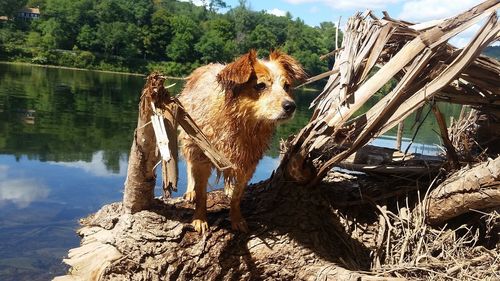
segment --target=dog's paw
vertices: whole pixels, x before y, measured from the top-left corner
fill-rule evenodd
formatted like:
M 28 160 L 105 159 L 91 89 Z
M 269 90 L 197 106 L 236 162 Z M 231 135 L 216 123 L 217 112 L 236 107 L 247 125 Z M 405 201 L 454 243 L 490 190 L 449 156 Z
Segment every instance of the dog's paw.
M 201 234 L 203 234 L 208 231 L 208 224 L 206 220 L 198 219 L 194 219 L 192 223 L 192 225 L 197 232 Z
M 236 219 L 231 220 L 231 225 L 233 230 L 238 231 L 244 233 L 248 233 L 249 231 L 248 226 L 246 222 L 242 217 L 241 219 L 234 220 Z
M 194 191 L 189 191 L 185 193 L 183 197 L 184 197 L 184 199 L 190 202 L 194 202 L 196 198 L 196 192 Z

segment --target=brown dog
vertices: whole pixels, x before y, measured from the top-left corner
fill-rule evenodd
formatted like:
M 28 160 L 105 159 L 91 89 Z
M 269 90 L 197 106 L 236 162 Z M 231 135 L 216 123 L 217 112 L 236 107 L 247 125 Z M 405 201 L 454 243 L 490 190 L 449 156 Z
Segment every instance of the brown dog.
M 231 197 L 230 215 L 232 228 L 245 232 L 249 229 L 241 214 L 240 201 L 247 183 L 252 176 L 258 163 L 268 146 L 276 126 L 279 122 L 292 118 L 296 107 L 291 94 L 291 86 L 295 81 L 304 79 L 306 75 L 299 63 L 291 57 L 277 51 L 271 53 L 268 60 L 257 59 L 256 52 L 253 50 L 227 65 L 212 64 L 198 68 L 190 76 L 179 98 L 184 107 L 207 137 L 234 165 L 234 169 L 225 170 L 223 173 L 225 193 Z M 195 211 L 192 224 L 197 231 L 203 233 L 208 229 L 206 218 L 206 189 L 212 166 L 202 151 L 184 132 L 182 136 L 183 152 L 187 163 L 188 183 L 185 199 L 195 202 Z

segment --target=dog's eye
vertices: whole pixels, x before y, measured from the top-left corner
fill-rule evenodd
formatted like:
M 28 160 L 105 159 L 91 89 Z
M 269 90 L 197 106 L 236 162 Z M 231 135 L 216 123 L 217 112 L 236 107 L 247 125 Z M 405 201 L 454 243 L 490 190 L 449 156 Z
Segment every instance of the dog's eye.
M 260 91 L 265 89 L 266 88 L 266 84 L 262 82 L 257 84 L 253 87 L 257 90 Z
M 286 92 L 287 90 L 287 93 L 290 89 L 290 84 L 286 83 L 285 83 L 283 87 Z

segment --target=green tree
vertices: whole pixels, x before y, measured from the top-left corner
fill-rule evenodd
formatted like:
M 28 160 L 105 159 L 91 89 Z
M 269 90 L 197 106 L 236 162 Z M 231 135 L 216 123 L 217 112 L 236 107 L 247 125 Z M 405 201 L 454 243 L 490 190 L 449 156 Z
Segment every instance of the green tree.
M 219 0 L 211 0 L 210 2 L 209 0 L 208 6 L 210 11 L 215 12 L 219 11 L 220 9 L 224 9 L 228 7 L 225 1 Z
M 81 28 L 79 33 L 77 37 L 77 43 L 80 49 L 89 50 L 93 50 L 91 51 L 97 50 L 97 48 L 99 44 L 99 42 L 97 38 L 96 30 L 89 25 L 87 24 Z
M 145 30 L 144 39 L 144 43 L 147 54 L 148 54 L 155 58 L 164 58 L 167 45 L 170 43 L 172 35 L 171 23 L 170 22 L 169 12 L 165 9 L 159 9 L 152 14 L 151 23 L 151 27 L 149 30 Z
M 199 26 L 192 19 L 187 16 L 183 15 L 176 15 L 171 18 L 171 22 L 173 37 L 170 43 L 166 49 L 166 55 L 173 60 L 179 62 L 194 62 L 197 56 L 194 49 L 195 43 L 196 45 L 199 30 Z
M 301 64 L 305 67 L 310 75 L 315 75 L 327 71 L 327 62 L 319 60 L 319 56 L 328 52 L 321 39 L 321 33 L 319 28 L 314 28 L 304 24 L 302 20 L 298 19 L 289 23 L 287 36 L 287 40 L 283 48 L 284 51 L 297 58 Z
M 203 63 L 215 62 L 220 61 L 228 61 L 232 59 L 236 53 L 236 45 L 234 41 L 230 40 L 226 40 L 223 35 L 219 32 L 215 30 L 210 30 L 203 35 L 200 39 L 200 41 L 196 44 L 195 48 L 201 55 L 201 59 Z
M 65 36 L 66 34 L 63 24 L 55 18 L 51 18 L 42 22 L 39 26 L 42 33 L 42 37 L 41 46 L 47 49 L 52 49 L 63 48 L 66 44 L 67 40 Z
M 247 49 L 255 49 L 259 50 L 259 54 L 265 56 L 269 55 L 270 50 L 277 48 L 277 38 L 266 26 L 259 24 L 249 35 L 245 44 Z
M 140 30 L 134 25 L 121 22 L 113 22 L 111 23 L 102 23 L 98 26 L 97 33 L 97 41 L 101 44 L 104 51 L 107 55 L 121 55 L 127 57 L 131 57 L 135 55 L 139 54 L 139 49 L 136 44 L 137 44 L 137 39 L 139 36 Z
M 31 47 L 35 47 L 40 46 L 40 45 L 42 41 L 42 37 L 40 33 L 36 32 L 29 32 L 27 38 L 26 37 L 26 42 L 27 46 Z
M 6 16 L 10 18 L 14 17 L 21 8 L 26 5 L 27 1 L 28 0 L 1 0 L 0 3 L 0 16 Z

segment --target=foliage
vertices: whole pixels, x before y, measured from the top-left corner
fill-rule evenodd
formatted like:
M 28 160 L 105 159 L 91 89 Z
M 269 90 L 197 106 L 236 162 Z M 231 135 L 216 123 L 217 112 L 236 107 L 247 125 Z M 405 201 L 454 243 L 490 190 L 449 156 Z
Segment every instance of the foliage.
M 3 0 L 1 1 L 0 2 L 0 16 L 6 16 L 10 18 L 14 17 L 18 10 L 22 8 L 26 3 L 28 1 L 24 0 Z
M 231 8 L 222 0 L 204 1 L 205 6 L 196 6 L 188 2 L 157 0 L 32 0 L 28 1 L 15 1 L 17 10 L 25 3 L 32 6 L 40 6 L 41 18 L 30 22 L 13 21 L 0 24 L 0 55 L 1 59 L 30 61 L 38 63 L 112 70 L 119 70 L 144 73 L 152 69 L 163 69 L 167 74 L 185 76 L 196 66 L 212 62 L 228 62 L 251 49 L 256 49 L 263 58 L 273 49 L 280 48 L 294 56 L 302 63 L 310 75 L 315 75 L 328 69 L 332 61 L 319 61 L 319 56 L 332 50 L 337 29 L 333 23 L 327 22 L 317 27 L 308 26 L 301 19 L 293 19 L 291 14 L 281 17 L 268 14 L 263 11 L 252 11 L 243 0 L 237 7 Z M 59 56 L 53 56 L 54 52 L 59 52 Z

